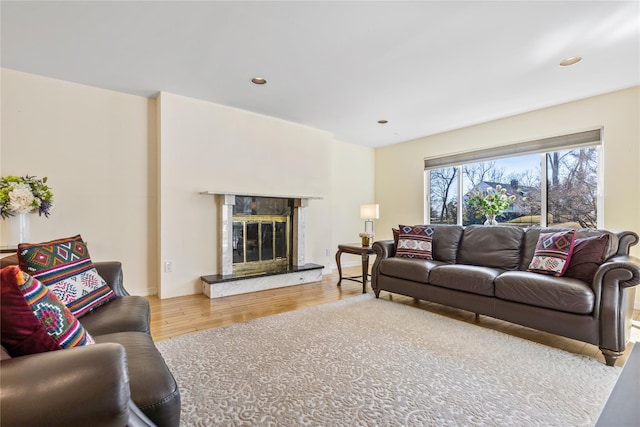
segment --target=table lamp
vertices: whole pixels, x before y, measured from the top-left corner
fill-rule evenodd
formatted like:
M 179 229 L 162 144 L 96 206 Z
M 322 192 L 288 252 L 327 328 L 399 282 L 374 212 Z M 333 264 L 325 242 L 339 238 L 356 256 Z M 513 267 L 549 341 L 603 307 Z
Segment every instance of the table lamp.
M 361 219 L 365 219 L 365 233 L 369 233 L 374 234 L 374 226 L 373 219 L 379 219 L 379 204 L 369 204 L 365 205 L 360 205 L 360 215 Z

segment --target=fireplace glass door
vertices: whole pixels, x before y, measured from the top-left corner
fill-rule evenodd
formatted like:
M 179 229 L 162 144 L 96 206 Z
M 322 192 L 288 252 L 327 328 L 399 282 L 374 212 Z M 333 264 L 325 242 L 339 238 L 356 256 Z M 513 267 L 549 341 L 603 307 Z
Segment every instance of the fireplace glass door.
M 268 272 L 285 268 L 289 266 L 290 217 L 281 215 L 233 215 L 233 269 L 234 273 Z

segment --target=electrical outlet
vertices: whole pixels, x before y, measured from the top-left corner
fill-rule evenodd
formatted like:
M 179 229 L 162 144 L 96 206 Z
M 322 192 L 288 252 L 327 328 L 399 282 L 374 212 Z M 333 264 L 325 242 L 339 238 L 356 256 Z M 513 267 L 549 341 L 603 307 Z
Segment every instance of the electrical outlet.
M 165 273 L 172 273 L 173 271 L 173 266 L 172 261 L 165 261 L 164 265 L 164 269 Z
M 327 248 L 326 249 L 325 253 L 326 251 L 326 256 L 330 256 L 330 250 L 331 249 Z

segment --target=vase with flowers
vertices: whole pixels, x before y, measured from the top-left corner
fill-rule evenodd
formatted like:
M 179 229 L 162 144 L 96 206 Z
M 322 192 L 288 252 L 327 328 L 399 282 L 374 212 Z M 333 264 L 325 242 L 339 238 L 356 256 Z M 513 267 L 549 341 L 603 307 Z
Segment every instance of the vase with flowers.
M 53 206 L 53 193 L 51 189 L 47 184 L 47 177 L 38 180 L 35 176 L 26 176 L 22 177 L 16 176 L 8 176 L 0 178 L 0 218 L 5 219 L 16 216 L 18 232 L 16 238 L 17 242 L 7 242 L 11 244 L 25 242 L 28 240 L 29 228 L 29 219 L 27 215 L 33 212 L 37 212 L 41 216 L 48 217 Z
M 488 187 L 485 192 L 481 191 L 479 187 L 476 187 L 475 191 L 472 191 L 468 200 L 470 205 L 476 209 L 478 218 L 483 214 L 486 218 L 485 225 L 494 225 L 499 223 L 496 220 L 496 216 L 501 214 L 508 209 L 512 202 L 516 200 L 515 195 L 508 195 L 507 190 L 500 185 L 496 185 L 495 191 L 492 187 Z

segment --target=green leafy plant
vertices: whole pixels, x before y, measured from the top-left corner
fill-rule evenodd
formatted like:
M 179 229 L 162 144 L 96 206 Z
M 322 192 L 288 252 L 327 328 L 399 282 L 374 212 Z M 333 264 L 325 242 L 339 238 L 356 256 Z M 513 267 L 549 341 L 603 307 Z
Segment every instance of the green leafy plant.
M 26 176 L 22 177 L 14 176 L 7 176 L 0 178 L 0 218 L 5 219 L 16 214 L 33 212 L 38 211 L 39 215 L 48 217 L 53 206 L 53 193 L 51 189 L 47 184 L 47 176 L 42 179 L 38 179 L 34 176 Z
M 478 212 L 477 216 L 486 215 L 498 215 L 507 210 L 512 202 L 516 200 L 515 195 L 507 195 L 507 190 L 500 185 L 496 185 L 496 189 L 489 187 L 486 189 L 486 193 L 481 191 L 479 187 L 476 187 L 475 191 L 472 191 L 468 200 L 470 205 L 474 207 Z

